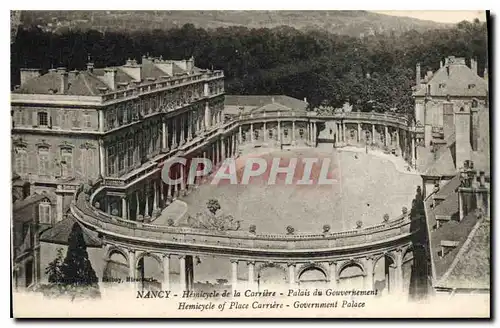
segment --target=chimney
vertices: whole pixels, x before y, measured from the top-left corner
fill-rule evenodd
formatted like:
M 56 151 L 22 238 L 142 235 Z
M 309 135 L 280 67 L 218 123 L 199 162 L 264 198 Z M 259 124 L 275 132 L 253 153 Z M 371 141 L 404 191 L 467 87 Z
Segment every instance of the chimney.
M 420 86 L 421 82 L 421 72 L 420 63 L 417 63 L 416 66 L 416 83 L 417 87 Z
M 131 76 L 134 80 L 138 82 L 142 81 L 142 66 L 138 64 L 135 60 L 129 60 L 131 59 L 127 60 L 126 64 L 120 67 L 125 73 Z
M 443 127 L 444 139 L 446 139 L 455 132 L 454 116 L 454 112 L 453 103 L 449 102 L 445 102 L 443 105 Z
M 308 98 L 304 97 L 304 102 L 307 103 L 307 99 Z
M 470 59 L 471 63 L 470 67 L 472 71 L 476 74 L 478 74 L 477 65 L 477 60 L 476 62 L 475 58 L 472 58 Z
M 443 62 L 441 59 L 440 64 L 440 68 L 444 67 L 443 66 Z
M 194 68 L 194 58 L 192 55 L 188 61 L 187 59 L 187 71 L 191 72 Z
M 65 67 L 61 67 L 57 69 L 57 73 L 59 73 L 61 77 L 60 85 L 60 89 L 59 90 L 61 94 L 63 94 L 67 92 L 69 86 L 68 81 L 68 74 Z
M 161 62 L 155 63 L 155 64 L 158 68 L 164 72 L 169 76 L 173 76 L 173 62 L 171 61 L 163 61 Z
M 430 81 L 431 77 L 432 79 L 433 73 L 433 72 L 429 70 L 430 71 L 427 71 L 426 77 L 427 81 Z
M 22 68 L 20 70 L 20 84 L 21 86 L 25 84 L 27 81 L 40 76 L 41 75 L 41 71 L 40 69 Z
M 455 155 L 457 168 L 460 168 L 466 160 L 471 160 L 471 153 L 470 130 L 471 116 L 470 108 L 463 106 L 465 107 L 456 108 L 455 113 L 455 138 L 456 142 L 455 146 L 456 156 Z
M 116 75 L 117 69 L 115 68 L 105 68 L 104 72 L 104 80 L 106 84 L 109 88 L 111 90 L 116 90 L 117 83 L 116 82 Z
M 92 62 L 88 62 L 87 65 L 87 70 L 89 73 L 93 73 L 94 65 L 94 63 Z

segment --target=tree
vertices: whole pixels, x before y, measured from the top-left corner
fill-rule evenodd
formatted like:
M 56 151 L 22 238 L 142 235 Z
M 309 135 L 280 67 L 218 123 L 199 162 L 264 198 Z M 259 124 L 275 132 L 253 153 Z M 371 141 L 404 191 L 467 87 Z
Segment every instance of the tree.
M 221 207 L 218 201 L 219 200 L 213 199 L 209 199 L 207 203 L 207 209 L 214 215 L 216 214 L 219 209 L 221 209 Z
M 63 249 L 58 247 L 57 251 L 57 255 L 55 259 L 49 263 L 47 269 L 46 267 L 45 273 L 48 275 L 48 279 L 49 283 L 53 283 L 58 284 L 62 283 L 64 279 L 63 278 L 62 268 L 63 258 Z
M 62 273 L 64 281 L 64 284 L 79 287 L 97 287 L 98 279 L 94 270 L 91 265 L 88 255 L 84 239 L 82 230 L 79 224 L 75 223 L 70 234 L 68 241 L 68 247 L 66 257 L 62 265 Z

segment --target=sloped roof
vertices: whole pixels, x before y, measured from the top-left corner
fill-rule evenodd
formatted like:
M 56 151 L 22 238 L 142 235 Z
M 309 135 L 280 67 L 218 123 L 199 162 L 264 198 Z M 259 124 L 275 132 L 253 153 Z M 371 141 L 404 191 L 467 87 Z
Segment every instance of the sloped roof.
M 436 197 L 445 198 L 455 192 L 456 190 L 460 185 L 460 176 L 461 175 L 457 174 L 447 183 L 442 187 L 440 189 L 435 195 Z
M 102 245 L 101 241 L 98 236 L 97 232 L 88 229 L 83 226 L 69 213 L 66 218 L 61 221 L 57 222 L 53 227 L 43 232 L 40 236 L 40 241 L 52 243 L 56 244 L 67 245 L 70 234 L 75 223 L 80 225 L 84 236 L 84 240 L 88 248 L 89 247 L 101 247 Z
M 456 170 L 453 158 L 451 152 L 450 146 L 446 146 L 440 148 L 436 151 L 435 158 L 430 160 L 426 165 L 423 175 L 428 176 L 437 176 L 435 177 L 444 176 L 452 176 L 456 174 Z
M 101 81 L 98 77 L 87 71 L 80 71 L 76 74 L 71 72 L 68 75 L 68 86 L 64 93 L 67 95 L 73 95 L 88 96 L 99 95 L 99 88 L 107 87 L 105 83 Z M 13 91 L 14 93 L 41 94 L 61 94 L 61 74 L 56 71 L 49 71 L 49 72 L 38 77 L 28 80 L 18 89 Z
M 485 97 L 487 94 L 488 86 L 487 81 L 479 76 L 463 63 L 459 62 L 448 64 L 440 68 L 424 86 L 417 90 L 414 94 L 416 96 L 425 96 L 427 91 L 428 85 L 431 85 L 430 96 L 458 96 Z M 469 88 L 469 85 L 474 85 L 474 88 Z
M 277 103 L 293 110 L 300 111 L 306 111 L 308 103 L 304 101 L 291 97 L 284 95 L 225 95 L 225 106 L 245 106 L 262 107 L 268 104 Z
M 285 106 L 278 103 L 269 103 L 271 104 L 267 104 L 261 107 L 255 108 L 251 110 L 252 113 L 271 112 L 294 111 L 290 108 Z
M 466 241 L 461 248 L 453 262 L 437 284 L 438 287 L 451 288 L 482 289 L 490 289 L 490 231 L 491 227 L 489 219 L 485 218 L 478 222 L 474 228 L 470 233 Z
M 44 199 L 48 199 L 52 203 L 56 203 L 56 195 L 51 192 L 43 192 L 39 194 L 33 194 L 22 200 L 16 201 L 13 205 L 13 213 L 14 219 L 18 217 L 22 218 L 33 215 L 32 206 L 37 204 Z

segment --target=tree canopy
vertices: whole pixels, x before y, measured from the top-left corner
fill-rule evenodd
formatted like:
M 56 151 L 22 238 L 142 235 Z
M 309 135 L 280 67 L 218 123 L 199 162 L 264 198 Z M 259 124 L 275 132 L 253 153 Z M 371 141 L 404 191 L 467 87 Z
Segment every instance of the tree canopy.
M 44 32 L 36 28 L 20 29 L 11 48 L 12 76 L 12 85 L 19 84 L 19 67 L 44 68 L 63 66 L 69 69 L 84 69 L 89 55 L 97 67 L 123 65 L 128 58 L 140 59 L 142 55 L 161 56 L 171 59 L 184 59 L 194 55 L 197 67 L 223 69 L 226 77 L 226 93 L 231 94 L 285 94 L 302 100 L 306 96 L 312 108 L 319 105 L 339 107 L 346 102 L 352 104 L 355 110 L 368 111 L 375 110 L 384 111 L 394 107 L 401 112 L 412 112 L 411 88 L 415 80 L 415 64 L 420 61 L 423 72 L 439 69 L 439 61 L 450 55 L 477 59 L 479 72 L 483 71 L 487 61 L 487 23 L 463 21 L 451 29 L 438 29 L 422 32 L 410 31 L 397 36 L 382 34 L 359 38 L 319 31 L 300 31 L 290 27 L 250 29 L 243 27 L 230 27 L 205 30 L 190 24 L 168 30 L 145 31 L 129 33 L 86 31 L 69 31 L 59 34 Z

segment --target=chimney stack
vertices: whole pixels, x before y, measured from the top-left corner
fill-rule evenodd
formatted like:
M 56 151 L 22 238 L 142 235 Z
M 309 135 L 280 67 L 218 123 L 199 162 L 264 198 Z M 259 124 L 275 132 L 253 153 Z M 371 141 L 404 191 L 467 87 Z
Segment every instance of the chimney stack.
M 87 65 L 87 70 L 89 73 L 93 73 L 94 65 L 94 63 L 90 62 L 88 62 Z
M 478 74 L 477 62 L 474 57 L 470 59 L 471 63 L 471 67 L 470 67 L 472 71 L 476 74 Z
M 443 66 L 443 62 L 441 59 L 440 64 L 440 68 L 444 67 Z
M 421 82 L 421 72 L 420 63 L 417 63 L 416 66 L 416 86 L 419 87 Z
M 121 66 L 121 69 L 127 74 L 134 78 L 134 80 L 138 82 L 142 81 L 142 66 L 138 64 L 136 60 L 132 60 L 128 59 L 125 65 Z
M 443 127 L 444 139 L 446 139 L 455 132 L 454 113 L 453 103 L 449 102 L 447 102 L 443 104 Z
M 41 70 L 39 69 L 25 68 L 21 68 L 20 71 L 20 84 L 21 86 L 25 84 L 27 81 L 40 76 L 41 74 Z
M 59 90 L 61 94 L 65 94 L 67 91 L 69 86 L 68 81 L 68 73 L 64 67 L 61 67 L 57 69 L 57 71 L 60 75 L 61 77 L 61 81 L 60 88 Z
M 456 153 L 456 164 L 458 169 L 467 160 L 471 160 L 471 153 L 470 126 L 471 116 L 470 108 L 463 106 L 465 107 L 456 108 L 455 113 L 455 133 L 456 147 L 455 145 Z
M 115 68 L 105 68 L 104 72 L 104 80 L 106 84 L 110 89 L 111 90 L 116 90 L 117 83 L 116 82 L 116 75 L 117 69 Z

